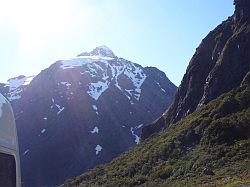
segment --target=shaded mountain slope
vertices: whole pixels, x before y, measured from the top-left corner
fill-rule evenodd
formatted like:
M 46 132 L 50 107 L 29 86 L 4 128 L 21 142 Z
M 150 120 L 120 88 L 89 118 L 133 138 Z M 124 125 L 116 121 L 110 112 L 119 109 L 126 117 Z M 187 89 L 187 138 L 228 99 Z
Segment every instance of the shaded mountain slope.
M 163 72 L 153 67 L 143 67 L 139 65 L 122 58 L 117 57 L 110 49 L 105 46 L 100 46 L 89 52 L 82 53 L 75 58 L 57 61 L 32 79 L 31 83 L 29 78 L 22 76 L 16 78 L 10 79 L 8 84 L 0 86 L 0 90 L 12 103 L 15 114 L 19 137 L 23 186 L 49 186 L 61 183 L 68 178 L 78 175 L 90 168 L 109 161 L 133 145 L 138 144 L 140 140 L 139 136 L 142 126 L 151 122 L 164 112 L 171 102 L 176 90 L 175 86 L 166 76 Z
M 198 106 L 205 104 L 223 94 L 238 86 L 250 68 L 250 18 L 249 14 L 250 10 L 250 4 L 248 0 L 236 0 L 235 3 L 236 7 L 234 15 L 230 17 L 207 35 L 202 41 L 191 60 L 184 76 L 175 96 L 174 101 L 169 109 L 156 121 L 152 124 L 147 126 L 142 129 L 142 139 L 146 139 L 153 134 L 158 132 L 167 127 L 172 123 L 174 123 L 196 110 Z
M 179 122 L 171 126 L 166 130 L 143 142 L 129 151 L 123 154 L 108 164 L 97 167 L 87 172 L 76 178 L 65 182 L 64 187 L 75 186 L 154 186 L 158 185 L 169 186 L 182 186 L 186 185 L 194 186 L 205 185 L 207 186 L 231 184 L 250 184 L 250 173 L 249 169 L 250 163 L 250 90 L 250 71 L 243 81 L 241 86 L 221 96 L 207 104 L 201 107 L 195 112 L 189 115 Z

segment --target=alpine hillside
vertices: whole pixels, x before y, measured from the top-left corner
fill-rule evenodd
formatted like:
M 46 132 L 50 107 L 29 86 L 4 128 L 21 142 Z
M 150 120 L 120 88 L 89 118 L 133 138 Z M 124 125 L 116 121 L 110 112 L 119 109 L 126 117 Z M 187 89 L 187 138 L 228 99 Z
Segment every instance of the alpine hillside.
M 193 113 L 161 132 L 144 141 L 137 146 L 124 153 L 110 163 L 96 167 L 75 178 L 66 181 L 61 187 L 74 187 L 78 186 L 82 187 L 93 186 L 167 186 L 172 187 L 181 186 L 227 186 L 231 187 L 246 186 L 250 186 L 250 151 L 250 71 L 240 86 L 221 96 L 205 105 L 200 107 Z
M 141 128 L 154 120 L 165 111 L 171 103 L 177 87 L 169 80 L 163 72 L 153 67 L 143 67 L 139 65 L 118 57 L 106 46 L 100 46 L 89 52 L 80 53 L 76 58 L 65 60 L 59 60 L 36 76 L 27 77 L 21 76 L 10 79 L 7 84 L 0 84 L 0 90 L 11 102 L 14 110 L 18 131 L 20 149 L 22 173 L 23 186 L 49 186 L 59 184 L 68 178 L 73 177 L 95 166 L 109 161 L 132 146 L 139 143 Z
M 241 82 L 249 70 L 250 68 L 250 0 L 235 0 L 235 14 L 223 22 L 206 36 L 202 41 L 200 45 L 197 49 L 188 66 L 186 72 L 178 89 L 173 102 L 170 108 L 156 121 L 152 124 L 143 128 L 141 138 L 145 139 L 157 132 L 158 132 L 167 127 L 172 123 L 176 122 L 195 111 L 198 107 L 203 105 L 223 94 L 240 85 Z
M 250 186 L 250 180 L 250 95 L 250 0 L 235 0 L 235 13 L 205 37 L 193 56 L 172 104 L 164 114 L 149 126 L 142 127 L 142 143 L 119 156 L 110 163 L 95 168 L 71 180 L 67 181 L 61 186 L 65 187 L 74 186 L 226 186 Z

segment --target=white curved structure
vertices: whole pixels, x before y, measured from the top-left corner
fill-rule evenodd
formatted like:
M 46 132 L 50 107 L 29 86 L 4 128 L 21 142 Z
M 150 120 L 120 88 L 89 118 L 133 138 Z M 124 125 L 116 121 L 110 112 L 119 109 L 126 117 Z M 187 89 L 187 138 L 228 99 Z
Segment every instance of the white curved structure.
M 20 163 L 17 134 L 15 121 L 13 113 L 12 108 L 9 102 L 0 93 L 0 186 L 11 187 L 21 187 L 21 182 Z

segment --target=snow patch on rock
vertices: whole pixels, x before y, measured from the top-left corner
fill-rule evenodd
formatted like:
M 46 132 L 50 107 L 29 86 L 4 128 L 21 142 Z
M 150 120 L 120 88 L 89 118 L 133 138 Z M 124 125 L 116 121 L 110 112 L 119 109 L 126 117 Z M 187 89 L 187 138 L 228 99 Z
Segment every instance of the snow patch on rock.
M 8 81 L 5 86 L 5 87 L 9 87 L 9 92 L 7 97 L 10 101 L 17 100 L 21 98 L 21 95 L 20 95 L 23 89 L 21 88 L 24 86 L 29 85 L 31 81 L 32 81 L 35 76 L 27 76 L 29 77 L 23 76 L 18 76 L 20 77 L 13 78 L 8 80 Z
M 23 154 L 24 157 L 29 151 L 29 149 L 25 150 L 25 152 Z
M 99 114 L 98 109 L 96 105 L 92 105 L 92 107 L 96 113 L 98 116 Z
M 27 76 L 21 76 L 23 77 L 18 77 L 10 79 L 9 79 L 7 84 L 5 85 L 8 86 L 9 86 L 10 90 L 11 91 L 12 91 L 20 87 L 25 85 L 29 85 L 31 81 L 32 81 L 35 76 L 31 76 L 25 77 Z
M 79 57 L 67 60 L 65 60 L 61 61 L 61 66 L 59 67 L 65 70 L 66 69 L 70 69 L 83 66 L 84 65 L 89 64 L 95 62 L 102 61 L 102 62 L 104 61 L 113 60 L 113 58 L 106 57 L 94 56 L 79 56 Z
M 51 99 L 53 104 L 49 107 L 52 109 L 55 105 L 58 109 L 57 115 L 58 115 L 66 108 L 64 107 L 63 107 L 58 104 L 56 104 L 54 98 Z
M 89 87 L 89 91 L 86 92 L 93 98 L 93 99 L 98 100 L 98 99 L 104 91 L 108 89 L 109 83 L 108 81 L 102 82 L 103 81 L 99 81 L 95 83 L 90 83 Z
M 46 129 L 43 129 L 39 132 L 41 133 L 37 136 L 40 136 L 46 132 Z
M 96 153 L 96 155 L 100 154 L 98 153 L 101 152 L 103 148 L 101 147 L 103 146 L 98 145 L 95 147 Z
M 58 115 L 66 108 L 64 107 L 60 107 L 59 105 L 55 105 L 58 107 L 59 111 L 58 110 L 57 115 Z
M 138 144 L 139 144 L 140 140 L 140 137 L 134 133 L 134 128 L 132 126 L 130 129 L 131 133 L 135 138 L 135 143 Z
M 42 134 L 45 133 L 46 129 L 42 129 L 41 132 Z
M 98 135 L 99 131 L 99 130 L 97 126 L 95 127 L 94 127 L 92 131 L 90 131 L 92 134 L 97 133 Z
M 67 86 L 67 87 L 71 86 L 71 83 L 65 82 L 67 81 L 63 81 L 59 83 L 62 83 L 60 84 Z
M 143 127 L 144 124 L 141 124 L 137 126 L 136 125 L 135 129 L 139 129 L 139 128 Z
M 160 83 L 155 81 L 156 83 L 163 92 L 166 93 L 166 90 L 161 87 Z
M 135 89 L 134 89 L 136 93 L 134 95 L 135 99 L 139 101 L 141 93 L 141 87 L 144 82 L 146 78 L 146 76 L 143 72 L 142 68 L 138 67 L 133 64 L 129 66 L 128 66 L 124 72 L 125 76 L 126 74 L 127 76 L 132 82 L 135 87 Z

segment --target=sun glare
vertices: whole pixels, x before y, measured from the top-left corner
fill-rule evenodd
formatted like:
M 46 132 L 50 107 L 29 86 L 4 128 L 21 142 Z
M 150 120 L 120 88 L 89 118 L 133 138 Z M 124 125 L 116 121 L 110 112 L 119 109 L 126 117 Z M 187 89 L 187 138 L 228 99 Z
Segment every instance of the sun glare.
M 63 38 L 63 33 L 70 32 L 72 28 L 78 24 L 79 19 L 81 19 L 81 24 L 88 28 L 88 19 L 90 13 L 88 9 L 80 11 L 76 0 L 21 0 L 11 0 L 5 1 L 1 0 L 0 16 L 5 20 L 0 20 L 0 22 L 5 21 L 12 24 L 18 34 L 19 38 L 19 58 L 30 58 L 31 55 L 35 56 L 38 51 L 43 49 L 49 47 L 52 41 L 54 42 Z

